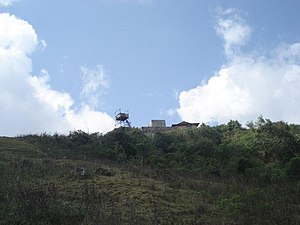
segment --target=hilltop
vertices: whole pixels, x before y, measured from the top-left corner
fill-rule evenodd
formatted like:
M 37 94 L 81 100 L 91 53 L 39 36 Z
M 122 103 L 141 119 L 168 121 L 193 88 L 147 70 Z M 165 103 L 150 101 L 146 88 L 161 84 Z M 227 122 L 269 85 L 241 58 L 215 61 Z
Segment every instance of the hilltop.
M 90 134 L 80 131 L 71 132 L 67 135 L 54 134 L 26 135 L 13 138 L 0 137 L 0 224 L 113 224 L 300 224 L 300 125 L 288 125 L 284 122 L 273 122 L 261 117 L 254 123 L 249 123 L 247 128 L 243 128 L 237 121 L 231 121 L 227 124 L 213 127 L 202 124 L 199 128 L 185 128 L 147 134 L 136 128 L 119 128 L 104 135 L 96 133 Z

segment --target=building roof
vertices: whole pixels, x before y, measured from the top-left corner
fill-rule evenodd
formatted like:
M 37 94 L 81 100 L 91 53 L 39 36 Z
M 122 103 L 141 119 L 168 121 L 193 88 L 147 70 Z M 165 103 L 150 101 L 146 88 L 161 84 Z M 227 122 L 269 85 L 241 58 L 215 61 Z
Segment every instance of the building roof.
M 172 124 L 172 127 L 192 127 L 193 126 L 198 127 L 199 123 L 191 123 L 184 121 L 181 122 L 177 124 Z

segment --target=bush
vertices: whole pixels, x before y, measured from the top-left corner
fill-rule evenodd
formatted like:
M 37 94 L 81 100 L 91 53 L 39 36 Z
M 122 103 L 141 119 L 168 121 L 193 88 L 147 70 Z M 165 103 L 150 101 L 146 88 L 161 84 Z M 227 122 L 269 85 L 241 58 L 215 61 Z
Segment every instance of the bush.
M 287 173 L 288 177 L 289 177 L 293 179 L 300 179 L 300 157 L 296 157 L 292 158 L 288 164 L 287 171 Z

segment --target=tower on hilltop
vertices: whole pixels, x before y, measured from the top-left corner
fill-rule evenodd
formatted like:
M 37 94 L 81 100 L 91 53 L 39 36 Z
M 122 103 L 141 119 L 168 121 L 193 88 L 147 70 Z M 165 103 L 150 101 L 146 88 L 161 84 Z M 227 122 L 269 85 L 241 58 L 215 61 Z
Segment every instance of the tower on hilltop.
M 129 120 L 129 114 L 127 109 L 125 112 L 120 111 L 122 110 L 120 109 L 118 109 L 115 113 L 115 125 L 116 129 L 118 127 L 127 127 L 131 128 L 131 124 Z

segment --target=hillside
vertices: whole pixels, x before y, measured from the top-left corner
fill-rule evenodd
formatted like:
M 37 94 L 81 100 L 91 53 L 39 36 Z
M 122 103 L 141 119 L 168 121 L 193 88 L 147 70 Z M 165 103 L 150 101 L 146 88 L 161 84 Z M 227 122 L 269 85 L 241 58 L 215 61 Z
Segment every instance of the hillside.
M 300 224 L 300 147 L 300 125 L 287 125 L 283 122 L 273 122 L 260 118 L 257 122 L 248 124 L 248 129 L 244 128 L 236 121 L 231 121 L 227 124 L 216 127 L 203 126 L 193 129 L 179 129 L 167 132 L 148 135 L 135 128 L 130 129 L 120 128 L 105 135 L 97 134 L 89 134 L 79 131 L 64 135 L 53 134 L 28 135 L 12 138 L 0 137 L 0 224 L 81 224 L 253 224 Z

